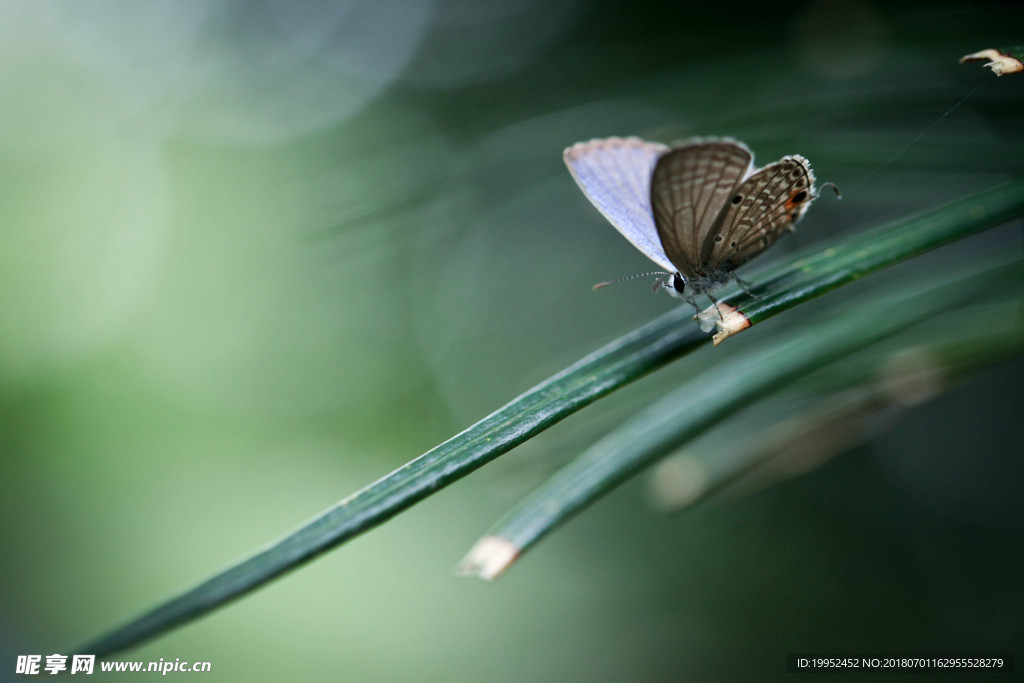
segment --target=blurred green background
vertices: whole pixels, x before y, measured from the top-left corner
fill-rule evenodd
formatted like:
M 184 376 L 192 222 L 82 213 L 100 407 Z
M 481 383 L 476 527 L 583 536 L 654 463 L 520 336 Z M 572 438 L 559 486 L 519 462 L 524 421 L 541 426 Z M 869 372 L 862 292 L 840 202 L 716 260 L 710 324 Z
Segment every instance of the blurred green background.
M 74 3 L 10 0 L 0 7 L 0 650 L 6 678 L 17 654 L 61 652 L 231 563 L 455 433 L 591 350 L 676 305 L 639 281 L 592 293 L 592 283 L 649 269 L 649 263 L 591 208 L 562 165 L 561 149 L 589 137 L 634 134 L 667 142 L 692 135 L 731 135 L 747 141 L 762 163 L 800 152 L 846 196 L 824 196 L 766 261 L 1020 174 L 1024 161 L 1024 76 L 1000 78 L 955 60 L 968 52 L 1023 42 L 1019 14 L 1008 22 L 1003 5 L 971 2 L 876 3 L 853 1 L 750 5 L 515 0 Z M 804 306 L 618 392 L 380 528 L 250 596 L 121 658 L 210 660 L 213 680 L 784 680 L 786 652 L 800 651 L 1020 651 L 1024 463 L 1018 435 L 1024 362 L 1004 363 L 916 410 L 894 429 L 809 475 L 747 498 L 721 501 L 673 518 L 653 511 L 642 479 L 622 489 L 553 535 L 495 584 L 455 579 L 451 568 L 499 515 L 558 465 L 720 353 L 740 352 L 806 315 Z M 946 267 L 984 250 L 1021 251 L 1019 222 L 893 268 L 902 276 Z M 869 285 L 866 280 L 811 305 L 821 310 Z M 927 128 L 981 83 L 981 88 L 932 128 Z

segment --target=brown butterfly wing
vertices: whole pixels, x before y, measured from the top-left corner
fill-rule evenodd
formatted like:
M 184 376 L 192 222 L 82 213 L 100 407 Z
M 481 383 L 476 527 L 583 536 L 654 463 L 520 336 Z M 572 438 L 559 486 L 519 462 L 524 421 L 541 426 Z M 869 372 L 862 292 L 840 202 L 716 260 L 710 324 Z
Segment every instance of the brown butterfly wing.
M 651 181 L 651 204 L 655 225 L 665 253 L 678 270 L 689 280 L 702 276 L 701 249 L 722 211 L 751 167 L 753 155 L 743 144 L 729 140 L 701 140 L 673 149 L 660 157 L 654 169 Z
M 712 272 L 730 272 L 761 253 L 787 232 L 794 230 L 795 224 L 803 215 L 814 198 L 814 176 L 808 161 L 803 156 L 796 155 L 787 157 L 756 172 L 741 184 L 727 201 L 726 206 L 715 226 L 705 237 L 701 253 L 701 261 Z

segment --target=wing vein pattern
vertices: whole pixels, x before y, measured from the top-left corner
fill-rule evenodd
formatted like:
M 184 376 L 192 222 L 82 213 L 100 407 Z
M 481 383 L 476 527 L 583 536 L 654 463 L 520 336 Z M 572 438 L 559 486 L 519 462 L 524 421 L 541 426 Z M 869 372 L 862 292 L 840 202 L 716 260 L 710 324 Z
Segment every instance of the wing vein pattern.
M 748 174 L 753 160 L 752 154 L 740 143 L 727 140 L 706 140 L 683 145 L 662 156 L 656 165 L 651 181 L 651 203 L 655 224 L 666 254 L 685 278 L 692 279 L 699 277 L 702 247 L 736 188 Z

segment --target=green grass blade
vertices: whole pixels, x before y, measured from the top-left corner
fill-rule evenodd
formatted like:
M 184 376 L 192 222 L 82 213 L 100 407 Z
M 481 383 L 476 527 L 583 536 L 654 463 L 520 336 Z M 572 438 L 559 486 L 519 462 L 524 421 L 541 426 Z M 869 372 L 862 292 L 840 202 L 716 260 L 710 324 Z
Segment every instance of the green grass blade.
M 692 324 L 684 325 L 687 314 L 682 307 L 618 339 L 542 383 L 459 434 L 332 507 L 301 528 L 266 549 L 202 583 L 105 636 L 82 646 L 76 651 L 104 655 L 128 648 L 203 614 L 262 585 L 319 554 L 383 522 L 422 499 L 462 477 L 604 395 L 685 354 L 709 340 Z
M 971 301 L 994 288 L 1006 287 L 1008 283 L 1024 284 L 1024 270 L 1019 262 L 953 281 L 943 274 L 942 283 L 908 296 L 873 298 L 865 305 L 846 310 L 824 323 L 806 325 L 800 330 L 772 339 L 761 348 L 712 368 L 627 421 L 549 479 L 518 506 L 475 547 L 460 566 L 461 572 L 493 579 L 546 534 L 631 477 L 732 414 L 813 371 L 937 315 L 958 302 Z
M 464 431 L 332 507 L 296 531 L 263 550 L 76 650 L 103 656 L 131 647 L 241 596 L 388 519 L 608 393 L 685 354 L 709 340 L 689 320 L 692 311 L 684 305 L 608 345 L 533 388 Z M 960 237 L 995 226 L 1024 213 L 1024 178 L 965 198 L 908 221 L 897 221 L 866 236 L 857 236 L 775 270 L 762 299 L 744 304 L 752 321 L 761 320 L 864 275 Z M 885 238 L 885 249 L 878 249 L 876 240 Z
M 986 191 L 957 200 L 940 208 L 897 220 L 858 234 L 836 247 L 818 251 L 758 278 L 754 292 L 758 299 L 743 293 L 731 298 L 730 302 L 751 325 L 873 272 L 941 245 L 1019 216 L 1021 199 L 1024 192 L 1024 179 L 1018 179 Z M 717 312 L 710 308 L 703 315 L 717 319 Z M 730 335 L 729 331 L 716 335 L 716 343 Z
M 732 498 L 744 496 L 807 473 L 837 456 L 895 426 L 906 414 L 983 370 L 1024 353 L 1024 299 L 1019 292 L 988 292 L 985 303 L 956 310 L 955 322 L 945 315 L 938 325 L 923 325 L 911 334 L 899 334 L 899 345 L 879 344 L 819 372 L 808 382 L 800 382 L 782 396 L 758 403 L 758 409 L 733 415 L 657 464 L 651 473 L 650 492 L 657 506 L 667 512 L 679 512 L 722 492 Z

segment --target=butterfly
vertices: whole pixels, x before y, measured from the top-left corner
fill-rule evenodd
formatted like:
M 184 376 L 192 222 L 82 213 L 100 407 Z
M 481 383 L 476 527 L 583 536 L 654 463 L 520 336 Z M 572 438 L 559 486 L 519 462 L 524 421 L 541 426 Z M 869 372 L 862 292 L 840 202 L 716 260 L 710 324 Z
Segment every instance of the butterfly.
M 733 278 L 746 292 L 748 284 L 736 276 L 735 270 L 768 248 L 786 232 L 791 232 L 817 195 L 814 175 L 807 159 L 793 154 L 757 170 L 753 164 L 753 154 L 744 143 L 728 138 L 694 138 L 674 148 L 633 137 L 614 137 L 578 143 L 565 149 L 563 156 L 569 171 L 588 199 L 632 244 L 667 272 L 642 275 L 660 275 L 654 286 L 690 303 L 699 312 L 696 297 L 703 293 L 718 307 L 712 294 Z

